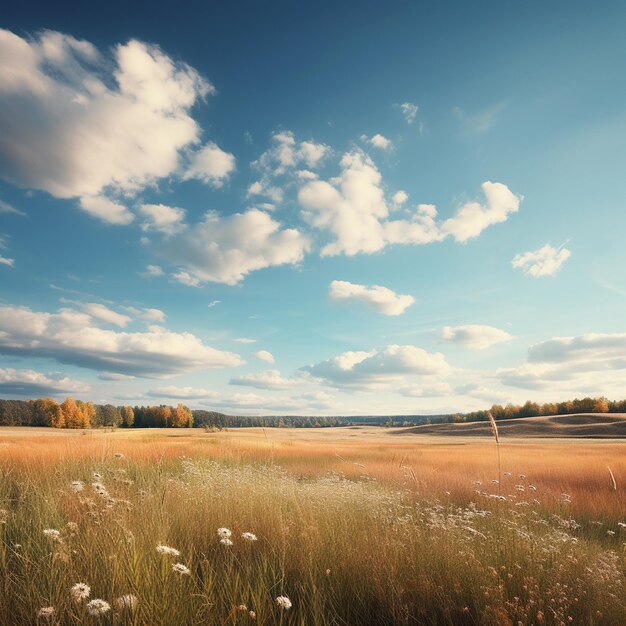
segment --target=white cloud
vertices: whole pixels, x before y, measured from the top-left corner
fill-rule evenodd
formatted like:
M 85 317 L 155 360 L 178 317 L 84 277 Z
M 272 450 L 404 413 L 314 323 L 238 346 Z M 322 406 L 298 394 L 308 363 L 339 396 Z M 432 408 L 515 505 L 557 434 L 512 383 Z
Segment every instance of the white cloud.
M 209 301 L 208 308 L 212 308 L 222 303 L 221 302 L 220 300 L 214 300 L 210 302 Z
M 537 363 L 593 362 L 605 368 L 618 367 L 626 367 L 626 333 L 614 333 L 606 334 L 591 333 L 572 337 L 558 337 L 533 345 L 529 350 L 529 361 Z
M 68 393 L 80 393 L 89 391 L 89 386 L 59 374 L 45 374 L 32 370 L 19 370 L 10 368 L 4 369 L 0 368 L 0 394 L 5 397 L 20 396 L 29 397 L 57 395 Z
M 158 398 L 169 398 L 183 400 L 209 398 L 215 398 L 220 397 L 218 393 L 212 390 L 194 388 L 190 387 L 165 386 L 149 390 L 145 395 L 149 397 Z
M 623 370 L 626 370 L 626 333 L 590 333 L 577 336 L 565 337 L 558 337 L 530 346 L 527 362 L 512 368 L 501 368 L 496 373 L 496 377 L 503 385 L 536 390 L 549 390 L 553 393 L 566 390 L 578 394 L 585 392 L 597 394 L 602 388 L 611 389 L 613 393 L 620 393 L 623 385 Z
M 391 150 L 393 148 L 393 144 L 391 140 L 382 135 L 377 133 L 370 137 L 366 135 L 361 135 L 361 141 L 370 145 L 375 148 L 385 151 Z
M 562 246 L 558 249 L 548 244 L 539 249 L 516 255 L 512 261 L 512 267 L 521 269 L 527 274 L 534 277 L 549 276 L 553 276 L 557 274 L 561 267 L 571 255 L 571 252 L 566 248 Z
M 483 230 L 489 226 L 506 221 L 509 215 L 518 211 L 521 198 L 512 193 L 506 186 L 500 183 L 493 183 L 487 180 L 481 186 L 487 201 L 485 205 L 475 201 L 467 203 L 460 207 L 454 216 L 444 221 L 441 226 L 442 233 L 450 235 L 458 242 L 465 242 L 478 236 Z
M 234 156 L 218 147 L 215 143 L 210 142 L 201 149 L 192 155 L 190 164 L 183 175 L 183 180 L 193 179 L 197 179 L 214 187 L 221 187 L 225 181 L 235 169 L 236 160 Z
M 270 148 L 260 156 L 258 160 L 254 162 L 253 166 L 260 170 L 264 176 L 279 176 L 298 166 L 303 165 L 310 169 L 318 167 L 326 156 L 330 153 L 330 148 L 326 145 L 311 141 L 298 142 L 292 131 L 280 131 L 272 135 Z
M 57 313 L 37 312 L 25 307 L 1 306 L 0 311 L 0 352 L 6 354 L 50 358 L 59 362 L 97 370 L 149 377 L 161 377 L 214 367 L 233 367 L 243 363 L 242 359 L 236 354 L 215 349 L 205 345 L 191 333 L 179 333 L 157 328 L 148 332 L 122 332 L 100 328 L 88 314 L 64 308 Z
M 370 286 L 355 284 L 345 281 L 334 280 L 330 284 L 329 291 L 329 295 L 332 300 L 341 301 L 353 301 L 360 302 L 382 314 L 390 316 L 394 316 L 401 315 L 415 301 L 412 296 L 398 294 L 391 290 L 385 287 L 377 285 Z
M 152 322 L 164 322 L 166 315 L 162 310 L 153 308 L 144 309 L 140 316 L 144 321 Z
M 193 287 L 199 287 L 201 283 L 201 280 L 195 276 L 191 275 L 188 271 L 181 270 L 177 272 L 172 274 L 172 278 L 178 282 L 186 286 Z
M 392 196 L 392 200 L 394 207 L 398 208 L 404 205 L 408 199 L 408 193 L 403 190 L 399 190 Z
M 315 228 L 330 231 L 335 237 L 335 241 L 324 246 L 321 251 L 322 256 L 331 256 L 343 253 L 353 255 L 361 252 L 372 253 L 385 247 L 384 229 L 381 222 L 388 216 L 388 210 L 381 185 L 381 175 L 369 157 L 360 151 L 355 151 L 343 155 L 340 163 L 341 173 L 336 185 L 328 181 L 316 180 L 307 183 L 299 190 L 298 199 L 302 208 L 303 218 Z
M 419 109 L 418 106 L 410 102 L 405 102 L 399 105 L 398 105 L 407 123 L 408 124 L 412 124 L 415 119 Z
M 15 263 L 15 259 L 6 257 L 0 255 L 0 265 L 4 265 L 13 268 Z
M 255 352 L 254 355 L 258 359 L 271 364 L 275 362 L 274 356 L 273 356 L 271 352 L 265 350 L 262 350 Z
M 101 321 L 121 327 L 125 327 L 131 320 L 131 318 L 116 312 L 102 304 L 96 303 L 86 303 L 81 305 L 82 310 L 91 317 Z
M 283 378 L 278 370 L 268 370 L 259 373 L 246 375 L 234 378 L 229 381 L 230 385 L 250 386 L 259 389 L 287 389 L 302 384 L 302 381 L 294 379 Z
M 477 350 L 482 350 L 499 343 L 510 341 L 514 337 L 505 331 L 488 325 L 465 325 L 456 327 L 446 326 L 441 330 L 441 338 L 450 342 L 459 344 L 465 347 Z
M 162 204 L 143 204 L 139 206 L 139 211 L 149 220 L 142 225 L 143 230 L 155 230 L 167 235 L 172 235 L 185 229 L 184 221 L 185 217 L 185 210 L 180 208 L 167 206 Z
M 133 217 L 121 204 L 103 202 L 111 194 L 133 194 L 163 178 L 180 172 L 183 152 L 199 142 L 200 129 L 189 113 L 195 102 L 214 91 L 213 87 L 188 65 L 174 61 L 156 46 L 133 40 L 114 46 L 112 57 L 102 54 L 92 44 L 58 32 L 45 31 L 29 41 L 6 30 L 0 30 L 0 100 L 4 121 L 0 134 L 0 177 L 21 187 L 42 189 L 58 198 L 81 198 L 81 207 L 104 220 L 118 224 L 128 223 Z M 191 170 L 197 164 L 192 159 Z
M 519 208 L 520 199 L 501 183 L 484 182 L 481 187 L 486 197 L 486 203 L 468 202 L 458 208 L 454 216 L 443 221 L 437 221 L 437 211 L 433 205 L 419 204 L 409 219 L 399 220 L 388 220 L 389 210 L 383 190 L 381 174 L 369 156 L 361 151 L 356 150 L 344 155 L 340 163 L 341 171 L 339 176 L 328 181 L 314 180 L 302 185 L 298 194 L 303 218 L 315 228 L 331 233 L 335 239 L 321 249 L 322 256 L 349 255 L 377 252 L 389 244 L 424 244 L 440 241 L 450 236 L 461 243 L 477 236 L 488 226 L 504 221 Z
M 156 265 L 147 265 L 145 272 L 142 273 L 143 276 L 147 278 L 159 277 L 164 275 L 164 271 L 160 266 Z
M 252 338 L 240 337 L 242 338 L 238 338 L 234 341 L 236 341 L 239 343 L 246 344 L 250 344 L 258 342 L 257 341 L 257 340 Z
M 296 229 L 281 229 L 281 225 L 266 213 L 254 208 L 245 212 L 223 217 L 215 212 L 208 212 L 200 223 L 190 226 L 183 232 L 153 246 L 158 254 L 182 270 L 174 277 L 187 284 L 209 281 L 233 285 L 241 281 L 249 272 L 269 267 L 300 262 L 309 247 L 308 239 Z
M 394 382 L 402 381 L 406 376 L 446 376 L 450 369 L 442 353 L 430 353 L 418 347 L 410 345 L 389 345 L 373 351 L 346 352 L 315 365 L 303 367 L 302 370 L 332 386 L 360 389 L 372 389 L 383 388 Z
M 130 212 L 128 208 L 106 197 L 99 195 L 85 195 L 80 198 L 80 207 L 85 211 L 95 217 L 110 224 L 117 225 L 129 225 L 134 219 L 134 215 Z

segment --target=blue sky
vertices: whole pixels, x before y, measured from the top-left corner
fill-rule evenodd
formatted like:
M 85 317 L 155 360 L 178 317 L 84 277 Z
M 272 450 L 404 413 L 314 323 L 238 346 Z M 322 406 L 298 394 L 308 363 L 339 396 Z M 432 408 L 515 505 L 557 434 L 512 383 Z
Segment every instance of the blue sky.
M 496 402 L 563 399 L 584 394 L 622 397 L 626 356 L 626 267 L 622 253 L 626 218 L 621 182 L 626 161 L 625 6 L 610 2 L 592 13 L 584 3 L 347 2 L 309 6 L 292 2 L 123 6 L 112 4 L 15 6 L 4 12 L 0 40 L 0 397 L 72 396 L 117 404 L 164 402 L 243 413 L 432 413 L 478 409 Z

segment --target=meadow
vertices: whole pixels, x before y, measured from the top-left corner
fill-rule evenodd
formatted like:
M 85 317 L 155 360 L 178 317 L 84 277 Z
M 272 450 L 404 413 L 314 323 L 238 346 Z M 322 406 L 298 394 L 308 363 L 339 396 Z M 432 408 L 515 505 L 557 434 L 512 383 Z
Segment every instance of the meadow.
M 321 429 L 239 429 L 222 432 L 182 429 L 60 431 L 41 428 L 4 428 L 0 430 L 0 624 L 125 624 L 158 626 L 251 624 L 302 625 L 450 624 L 473 625 L 587 624 L 614 626 L 626 623 L 626 445 L 617 440 L 503 439 L 500 446 L 501 468 L 493 439 L 401 435 L 382 428 L 349 427 Z

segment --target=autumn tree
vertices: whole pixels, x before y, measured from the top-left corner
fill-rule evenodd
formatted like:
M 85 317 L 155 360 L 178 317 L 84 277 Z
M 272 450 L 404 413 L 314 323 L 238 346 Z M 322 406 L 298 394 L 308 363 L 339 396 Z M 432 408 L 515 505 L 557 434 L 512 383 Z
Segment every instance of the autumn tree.
M 189 408 L 180 403 L 179 403 L 176 408 L 173 415 L 173 419 L 172 426 L 177 427 L 193 427 L 193 417 L 192 413 Z
M 128 406 L 124 406 L 119 409 L 121 416 L 121 425 L 124 427 L 132 427 L 134 423 L 135 419 L 135 415 L 132 407 Z
M 64 417 L 64 428 L 79 428 L 82 421 L 82 417 L 81 412 L 75 401 L 72 397 L 68 396 L 61 405 Z

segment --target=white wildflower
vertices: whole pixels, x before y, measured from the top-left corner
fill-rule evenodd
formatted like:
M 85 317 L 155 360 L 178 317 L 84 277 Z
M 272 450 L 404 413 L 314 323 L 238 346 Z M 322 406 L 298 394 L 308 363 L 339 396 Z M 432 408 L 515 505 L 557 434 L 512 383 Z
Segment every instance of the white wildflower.
M 230 539 L 226 537 L 223 537 L 220 541 L 221 544 L 227 546 L 231 546 L 233 545 L 233 541 Z
M 190 571 L 184 564 L 180 563 L 175 563 L 172 567 L 173 571 L 182 575 L 190 575 Z
M 229 538 L 232 536 L 232 532 L 230 529 L 226 528 L 218 528 L 217 533 L 220 537 L 225 538 Z
M 94 480 L 98 481 L 102 479 L 102 475 L 100 473 L 96 472 L 94 472 L 93 475 Z
M 91 588 L 85 583 L 77 583 L 71 588 L 70 592 L 72 599 L 77 603 L 90 597 Z
M 249 613 L 249 617 L 251 620 L 255 620 L 256 618 L 256 612 L 252 610 L 250 610 Z
M 92 488 L 96 493 L 102 497 L 108 497 L 109 495 L 107 490 L 105 486 L 100 482 L 96 482 L 92 483 Z
M 85 486 L 83 482 L 79 480 L 75 480 L 70 483 L 70 486 L 73 492 L 78 493 L 83 491 Z
M 292 607 L 292 603 L 288 597 L 284 596 L 278 596 L 275 600 L 278 606 L 282 609 L 288 610 Z
M 124 458 L 124 454 L 119 452 L 117 452 L 113 454 L 116 459 L 120 459 Z
M 176 556 L 174 557 L 180 556 L 180 551 L 174 548 L 170 547 L 166 545 L 157 545 L 156 549 L 158 553 L 163 555 L 170 556 Z
M 54 616 L 56 611 L 54 607 L 50 606 L 48 607 L 44 607 L 40 608 L 37 614 L 38 617 L 42 619 L 49 620 L 53 619 Z
M 135 595 L 131 594 L 127 594 L 117 598 L 114 603 L 115 607 L 118 611 L 126 611 L 133 612 L 136 610 L 139 600 Z
M 91 616 L 98 617 L 103 615 L 110 611 L 110 606 L 105 600 L 99 599 L 94 599 L 87 603 L 87 611 Z
M 49 528 L 43 530 L 43 534 L 48 538 L 54 541 L 60 542 L 61 540 L 61 534 L 59 530 Z
M 245 532 L 242 534 L 242 538 L 247 541 L 252 542 L 257 541 L 257 536 L 254 534 L 250 532 Z

